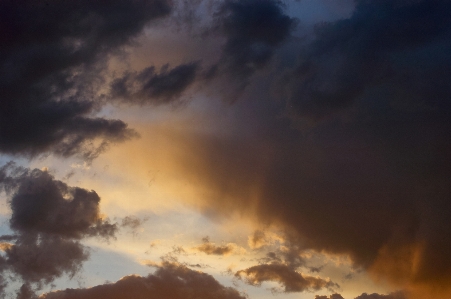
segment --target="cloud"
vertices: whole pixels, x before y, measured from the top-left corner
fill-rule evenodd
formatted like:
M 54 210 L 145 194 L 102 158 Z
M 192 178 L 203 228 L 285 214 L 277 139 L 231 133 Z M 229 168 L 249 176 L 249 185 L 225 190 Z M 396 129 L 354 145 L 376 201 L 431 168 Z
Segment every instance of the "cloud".
M 248 244 L 251 249 L 258 249 L 270 244 L 271 244 L 271 240 L 267 237 L 264 231 L 260 230 L 256 230 L 252 235 L 248 237 Z
M 315 299 L 344 299 L 340 294 L 334 293 L 336 294 L 331 294 L 329 297 L 325 295 L 315 295 Z
M 12 213 L 10 221 L 11 228 L 17 232 L 38 233 L 54 234 L 68 238 L 74 238 L 79 239 L 88 235 L 93 236 L 98 235 L 106 238 L 113 237 L 117 229 L 116 225 L 110 223 L 100 218 L 99 209 L 100 198 L 95 191 L 90 191 L 76 187 L 70 187 L 64 183 L 55 179 L 48 172 L 37 169 L 31 170 L 24 169 L 22 173 L 16 177 L 11 177 L 6 186 L 1 183 L 3 188 L 8 189 L 15 186 L 10 202 Z
M 38 298 L 34 292 L 29 284 L 23 284 L 17 293 L 17 295 L 16 299 L 36 299 Z
M 72 277 L 81 269 L 82 263 L 88 259 L 89 253 L 87 249 L 77 241 L 65 239 L 60 236 L 48 235 L 39 235 L 23 234 L 14 245 L 5 250 L 7 269 L 12 270 L 14 274 L 19 274 L 23 281 L 41 283 L 50 283 L 56 278 L 66 274 Z
M 160 299 L 205 299 L 209 298 L 228 299 L 242 299 L 246 298 L 233 288 L 223 286 L 210 275 L 200 272 L 191 270 L 183 266 L 169 263 L 165 263 L 162 267 L 158 268 L 154 274 L 144 277 L 134 275 L 125 277 L 115 283 L 97 286 L 87 289 L 70 289 L 43 294 L 40 298 L 47 299 L 75 299 L 79 298 L 90 299 L 100 299 L 104 298 L 115 299 L 124 299 L 128 298 L 145 299 L 159 298 Z
M 432 288 L 451 285 L 451 261 L 446 249 L 451 247 L 450 217 L 451 178 L 449 103 L 451 92 L 449 88 L 451 63 L 449 56 L 451 28 L 449 1 L 356 1 L 356 11 L 348 18 L 318 25 L 313 41 L 296 50 L 300 54 L 299 62 L 285 83 L 286 95 L 275 94 L 281 102 L 288 99 L 286 109 L 289 119 L 281 117 L 277 105 L 267 99 L 268 87 L 257 90 L 259 96 L 230 108 L 233 120 L 226 117 L 210 122 L 211 126 L 218 126 L 218 134 L 191 133 L 189 142 L 182 138 L 184 156 L 173 162 L 188 180 L 198 185 L 202 209 L 211 217 L 229 215 L 232 210 L 261 222 L 279 224 L 295 233 L 294 241 L 301 250 L 310 249 L 322 252 L 349 256 L 357 267 L 367 270 L 378 279 L 387 280 L 401 287 L 426 284 Z M 221 133 L 224 128 L 230 129 L 226 135 Z
M 18 238 L 16 237 L 18 236 L 12 235 L 4 235 L 0 236 L 0 241 L 12 241 Z
M 300 292 L 318 290 L 325 288 L 332 289 L 339 287 L 337 284 L 329 280 L 325 280 L 319 277 L 307 276 L 302 274 L 283 264 L 262 264 L 238 271 L 235 273 L 235 277 L 242 279 L 248 284 L 256 286 L 260 286 L 262 282 L 269 281 L 279 282 L 284 288 L 283 292 Z
M 378 294 L 376 293 L 370 294 L 364 293 L 359 296 L 358 296 L 354 299 L 403 299 L 407 298 L 404 292 L 394 292 L 387 295 Z
M 0 245 L 0 249 L 1 251 L 5 251 L 9 249 L 13 246 L 13 244 L 4 242 L 1 242 Z
M 221 246 L 218 246 L 214 244 L 210 243 L 206 243 L 194 248 L 197 250 L 203 252 L 209 255 L 226 255 L 231 254 L 235 247 L 229 244 Z
M 120 227 L 124 229 L 125 227 L 134 236 L 136 236 L 140 230 L 143 224 L 144 223 L 150 218 L 146 217 L 142 219 L 132 215 L 131 216 L 127 216 L 123 218 L 120 224 Z M 156 245 L 151 245 L 151 247 L 155 246 Z
M 89 250 L 78 241 L 83 238 L 95 236 L 107 239 L 115 237 L 117 226 L 100 217 L 99 206 L 100 198 L 95 192 L 76 187 L 71 187 L 53 177 L 48 172 L 37 169 L 31 170 L 10 163 L 0 168 L 0 188 L 6 192 L 10 198 L 8 202 L 11 208 L 10 228 L 17 234 L 13 236 L 2 236 L 2 240 L 7 240 L 15 243 L 1 243 L 4 254 L 1 271 L 8 270 L 19 276 L 24 282 L 41 284 L 51 282 L 56 278 L 66 274 L 72 277 L 81 269 L 82 263 L 89 258 Z
M 149 21 L 166 16 L 170 11 L 170 3 L 164 0 L 146 1 L 133 1 L 115 0 L 111 2 L 81 0 L 68 3 L 27 1 L 19 3 L 11 1 L 1 1 L 0 6 L 1 47 L 0 58 L 0 152 L 15 155 L 35 156 L 46 152 L 58 154 L 64 157 L 79 155 L 88 161 L 93 159 L 111 143 L 119 142 L 135 137 L 136 133 L 120 120 L 97 118 L 92 116 L 99 110 L 98 87 L 102 84 L 108 58 L 130 42 L 132 38 L 138 35 Z
M 259 263 L 265 263 L 269 264 L 278 263 L 282 263 L 282 259 L 278 256 L 276 252 L 271 252 L 273 251 L 269 252 L 268 252 L 264 258 L 262 258 L 258 259 Z
M 300 60 L 294 71 L 287 78 L 286 95 L 290 112 L 297 116 L 316 120 L 331 116 L 352 106 L 378 89 L 384 92 L 380 96 L 389 97 L 389 101 L 399 107 L 422 105 L 428 107 L 444 105 L 444 100 L 450 92 L 449 86 L 445 83 L 451 75 L 447 67 L 450 63 L 449 57 L 444 53 L 450 48 L 450 28 L 449 13 L 450 5 L 448 1 L 358 1 L 353 15 L 346 19 L 317 25 L 315 40 L 301 51 Z
M 199 68 L 199 63 L 193 62 L 194 63 L 182 64 L 171 69 L 168 64 L 164 65 L 157 74 L 155 67 L 150 67 L 146 68 L 140 72 L 128 72 L 123 77 L 115 79 L 111 84 L 111 90 L 110 95 L 113 99 L 124 103 L 145 105 L 143 104 L 154 105 L 158 105 L 176 102 L 180 100 L 180 96 L 186 88 L 192 84 L 196 78 L 196 74 Z
M 121 224 L 122 227 L 128 227 L 132 229 L 136 229 L 142 225 L 147 219 L 141 219 L 135 216 L 127 216 L 122 219 Z
M 211 75 L 221 74 L 224 72 L 237 81 L 237 87 L 242 90 L 248 83 L 249 77 L 256 71 L 265 67 L 273 56 L 276 49 L 290 36 L 290 32 L 294 29 L 297 23 L 295 19 L 290 17 L 284 13 L 284 5 L 282 1 L 274 0 L 247 0 L 243 1 L 225 0 L 219 7 L 215 14 L 216 23 L 215 30 L 219 31 L 227 38 L 223 48 L 223 52 L 219 62 L 215 67 L 211 69 Z
M 249 272 L 252 276 L 267 266 L 267 276 L 282 283 L 303 263 L 300 252 L 307 249 L 349 256 L 356 266 L 367 270 L 377 278 L 390 281 L 398 286 L 427 285 L 431 288 L 448 286 L 451 279 L 451 261 L 447 249 L 451 247 L 450 217 L 451 174 L 450 139 L 451 23 L 449 1 L 357 0 L 354 13 L 337 21 L 318 24 L 312 37 L 301 43 L 286 44 L 297 21 L 285 14 L 283 2 L 274 0 L 226 0 L 216 9 L 214 30 L 224 41 L 220 58 L 209 74 L 230 90 L 248 87 L 245 99 L 205 125 L 209 132 L 190 132 L 181 137 L 176 150 L 166 148 L 174 161 L 163 165 L 178 168 L 176 173 L 198 188 L 204 211 L 212 217 L 236 211 L 261 222 L 279 224 L 294 234 L 286 250 L 273 251 L 267 258 L 268 264 Z M 65 157 L 78 155 L 90 161 L 115 142 L 121 142 L 137 135 L 123 121 L 97 117 L 95 113 L 111 98 L 99 96 L 99 87 L 104 84 L 107 60 L 118 53 L 138 35 L 149 21 L 168 15 L 171 7 L 167 1 L 114 1 L 107 3 L 84 0 L 62 4 L 57 2 L 0 2 L 0 153 L 33 156 L 48 152 Z M 0 239 L 11 244 L 1 261 L 2 267 L 13 267 L 29 280 L 50 279 L 62 273 L 72 274 L 86 257 L 80 239 L 93 235 L 112 236 L 116 226 L 96 216 L 99 197 L 95 192 L 65 185 L 42 171 L 26 171 L 18 175 L 5 175 L 0 171 L 4 187 L 11 189 L 12 225 L 17 237 Z M 200 64 L 196 62 L 126 73 L 111 84 L 111 93 L 120 101 L 139 105 L 173 103 L 199 78 Z M 271 75 L 252 76 L 268 65 L 273 58 L 285 58 L 286 51 L 299 56 L 289 70 L 272 69 Z M 50 246 L 58 246 L 74 253 L 60 269 L 46 260 L 44 251 Z M 16 261 L 30 257 L 40 258 L 48 270 L 27 274 Z M 224 254 L 231 248 L 206 242 L 204 252 Z M 249 244 L 254 249 L 268 243 L 262 235 L 254 235 Z M 42 220 L 33 214 L 34 210 L 43 212 Z M 281 104 L 288 118 L 281 117 Z
M 233 243 L 229 243 L 225 245 L 217 245 L 215 244 L 210 242 L 209 237 L 204 237 L 206 238 L 203 238 L 204 243 L 203 244 L 193 248 L 194 249 L 198 251 L 206 253 L 208 255 L 217 255 L 222 256 L 229 255 L 233 253 L 238 253 L 245 252 L 245 249 L 238 246 L 237 244 Z

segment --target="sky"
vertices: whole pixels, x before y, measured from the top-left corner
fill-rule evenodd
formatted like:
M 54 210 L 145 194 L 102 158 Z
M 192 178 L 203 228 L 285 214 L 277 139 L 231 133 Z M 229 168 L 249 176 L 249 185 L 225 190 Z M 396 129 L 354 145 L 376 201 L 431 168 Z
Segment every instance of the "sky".
M 451 1 L 445 0 L 139 0 L 16 1 L 0 0 L 0 298 L 23 299 L 129 299 L 246 299 L 430 299 L 451 297 L 451 84 Z

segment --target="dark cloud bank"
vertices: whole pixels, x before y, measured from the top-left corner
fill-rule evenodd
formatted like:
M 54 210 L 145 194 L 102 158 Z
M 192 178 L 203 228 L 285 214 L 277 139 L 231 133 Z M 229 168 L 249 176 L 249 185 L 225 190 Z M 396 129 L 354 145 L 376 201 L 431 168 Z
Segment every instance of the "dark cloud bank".
M 451 157 L 450 87 L 451 77 L 451 3 L 447 1 L 363 1 L 356 1 L 355 11 L 349 18 L 317 25 L 313 38 L 300 49 L 285 48 L 298 53 L 298 59 L 290 70 L 273 70 L 278 78 L 273 96 L 285 105 L 284 113 L 288 118 L 275 117 L 274 106 L 264 98 L 269 92 L 265 85 L 254 82 L 259 88 L 260 99 L 241 106 L 243 110 L 236 113 L 236 124 L 244 129 L 224 138 L 217 136 L 193 136 L 191 147 L 197 158 L 186 162 L 187 174 L 194 182 L 208 186 L 215 194 L 206 206 L 209 214 L 225 215 L 227 210 L 240 210 L 246 215 L 253 210 L 260 221 L 281 223 L 297 235 L 298 243 L 305 248 L 332 253 L 349 254 L 356 266 L 369 270 L 371 274 L 403 287 L 428 286 L 439 292 L 445 290 L 451 280 L 451 260 L 448 253 L 451 244 L 449 220 L 451 216 Z M 245 39 L 245 45 L 260 42 L 258 31 L 237 35 L 236 40 Z M 227 50 L 235 41 L 234 33 L 228 33 L 223 55 L 238 55 L 243 52 Z M 269 5 L 280 5 L 275 1 L 265 1 Z M 242 16 L 232 9 L 232 16 Z M 253 1 L 244 1 L 243 8 Z M 231 72 L 238 77 L 241 71 Z M 254 127 L 249 135 L 248 126 Z M 249 16 L 246 21 L 257 20 Z
M 15 155 L 35 156 L 44 152 L 51 152 L 65 157 L 79 155 L 88 160 L 94 158 L 112 142 L 119 142 L 137 135 L 122 120 L 105 119 L 94 116 L 100 107 L 97 88 L 102 84 L 108 58 L 117 53 L 138 34 L 149 21 L 168 15 L 171 9 L 169 1 L 162 0 L 144 1 L 132 1 L 116 0 L 107 2 L 95 0 L 91 1 L 0 1 L 0 8 L 0 152 Z M 158 81 L 161 90 L 168 86 L 160 77 Z

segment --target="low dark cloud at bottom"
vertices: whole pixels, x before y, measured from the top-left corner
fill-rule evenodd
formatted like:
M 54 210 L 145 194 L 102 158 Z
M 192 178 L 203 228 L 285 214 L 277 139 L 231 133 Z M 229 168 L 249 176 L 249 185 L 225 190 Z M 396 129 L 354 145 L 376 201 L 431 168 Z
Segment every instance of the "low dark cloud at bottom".
M 211 276 L 207 274 L 189 269 L 181 265 L 168 263 L 166 262 L 153 274 L 143 277 L 134 275 L 125 277 L 115 283 L 108 284 L 97 286 L 87 289 L 70 289 L 44 294 L 39 298 L 48 299 L 124 299 L 130 298 L 141 299 L 207 299 L 211 298 L 226 299 L 242 299 L 247 298 L 232 288 L 223 286 Z

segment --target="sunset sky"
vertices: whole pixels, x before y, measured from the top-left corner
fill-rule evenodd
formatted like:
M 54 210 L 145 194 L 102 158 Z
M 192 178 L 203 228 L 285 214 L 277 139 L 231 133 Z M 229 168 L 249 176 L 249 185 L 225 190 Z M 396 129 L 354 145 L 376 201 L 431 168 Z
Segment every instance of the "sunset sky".
M 0 0 L 0 298 L 27 299 L 271 299 L 451 299 L 451 0 L 129 0 Z

